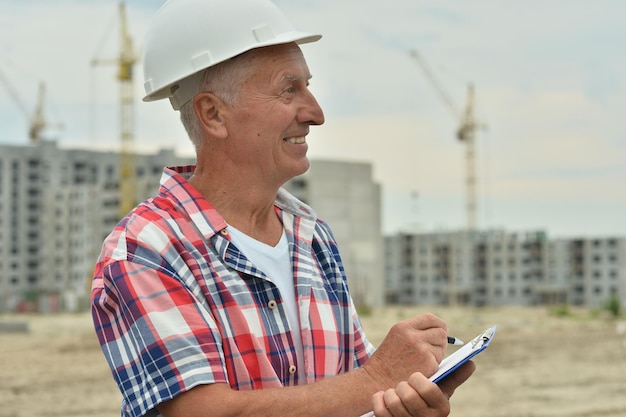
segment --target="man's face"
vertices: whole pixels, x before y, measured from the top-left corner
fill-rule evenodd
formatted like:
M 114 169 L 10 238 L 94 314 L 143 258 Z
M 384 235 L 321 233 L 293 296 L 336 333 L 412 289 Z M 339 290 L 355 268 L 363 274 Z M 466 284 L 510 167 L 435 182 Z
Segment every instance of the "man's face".
M 264 180 L 274 180 L 280 185 L 291 178 L 305 172 L 310 165 L 306 155 L 308 147 L 305 139 L 311 125 L 321 125 L 324 121 L 324 116 L 321 108 L 308 88 L 310 72 L 300 49 L 296 44 L 287 44 L 257 49 L 254 52 L 252 75 L 243 83 L 238 97 L 230 108 L 227 115 L 228 143 L 233 159 L 249 168 L 256 167 L 256 175 L 261 175 Z

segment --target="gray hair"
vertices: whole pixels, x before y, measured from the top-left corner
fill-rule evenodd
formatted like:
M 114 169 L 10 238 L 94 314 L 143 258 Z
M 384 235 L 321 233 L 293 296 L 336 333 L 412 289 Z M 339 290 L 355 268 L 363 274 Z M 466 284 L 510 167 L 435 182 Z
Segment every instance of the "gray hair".
M 253 70 L 251 63 L 254 54 L 248 53 L 244 53 L 223 62 L 217 64 L 204 70 L 199 82 L 198 87 L 197 94 L 203 92 L 209 92 L 214 94 L 227 104 L 232 105 L 239 98 L 240 86 L 250 75 Z M 180 107 L 180 119 L 192 143 L 197 150 L 200 145 L 202 138 L 202 129 L 194 111 L 192 98 Z

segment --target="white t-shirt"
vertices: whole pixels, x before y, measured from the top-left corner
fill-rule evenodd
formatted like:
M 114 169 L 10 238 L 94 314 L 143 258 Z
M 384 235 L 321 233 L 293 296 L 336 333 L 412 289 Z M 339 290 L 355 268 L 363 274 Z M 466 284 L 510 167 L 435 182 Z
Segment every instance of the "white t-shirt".
M 247 258 L 269 278 L 267 279 L 276 285 L 281 295 L 292 330 L 298 361 L 298 367 L 303 371 L 303 353 L 299 314 L 296 299 L 293 270 L 290 257 L 288 241 L 284 229 L 279 243 L 274 247 L 254 239 L 228 224 L 228 229 L 232 241 Z M 304 379 L 305 372 L 299 372 L 300 382 Z

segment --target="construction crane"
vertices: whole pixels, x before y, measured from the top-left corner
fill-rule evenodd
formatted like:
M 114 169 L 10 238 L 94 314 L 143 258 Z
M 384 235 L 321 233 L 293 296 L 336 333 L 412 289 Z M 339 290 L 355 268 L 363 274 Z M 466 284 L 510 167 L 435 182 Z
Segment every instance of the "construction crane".
M 132 39 L 128 30 L 125 2 L 119 2 L 120 31 L 120 52 L 117 59 L 111 60 L 94 59 L 91 65 L 112 64 L 118 65 L 117 79 L 120 84 L 120 152 L 119 156 L 120 166 L 120 182 L 119 188 L 120 196 L 118 209 L 120 218 L 126 215 L 136 204 L 137 181 L 136 174 L 134 144 L 134 93 L 133 70 L 134 65 L 137 61 L 138 54 L 134 52 Z
M 28 121 L 28 135 L 31 142 L 36 143 L 40 142 L 43 138 L 43 132 L 45 128 L 52 126 L 53 125 L 47 122 L 44 116 L 45 86 L 43 82 L 39 82 L 38 99 L 35 109 L 31 112 L 14 89 L 5 75 L 0 70 L 0 79 L 8 92 L 12 97 L 26 117 Z M 63 125 L 57 124 L 58 128 Z
M 477 226 L 477 208 L 476 185 L 476 168 L 475 137 L 477 128 L 485 127 L 477 123 L 474 114 L 474 87 L 472 83 L 468 83 L 466 105 L 463 111 L 459 110 L 455 103 L 450 97 L 424 59 L 416 50 L 412 50 L 410 54 L 419 64 L 428 79 L 432 84 L 441 98 L 454 115 L 458 122 L 457 135 L 457 139 L 465 145 L 466 174 L 465 175 L 467 228 L 470 230 L 475 230 Z

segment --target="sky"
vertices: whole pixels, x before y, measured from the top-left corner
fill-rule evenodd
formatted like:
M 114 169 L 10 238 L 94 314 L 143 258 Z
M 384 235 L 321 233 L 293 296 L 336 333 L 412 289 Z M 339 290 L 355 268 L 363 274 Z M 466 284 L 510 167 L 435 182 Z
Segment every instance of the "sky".
M 321 41 L 301 46 L 313 76 L 310 87 L 325 112 L 326 124 L 312 128 L 308 138 L 310 158 L 372 163 L 374 180 L 381 185 L 383 196 L 383 232 L 455 230 L 466 226 L 466 147 L 455 136 L 459 120 L 409 51 L 417 50 L 427 63 L 441 88 L 459 110 L 467 105 L 467 85 L 475 87 L 474 112 L 481 128 L 476 133 L 477 220 L 479 229 L 502 229 L 509 232 L 544 231 L 552 238 L 603 237 L 626 236 L 626 127 L 621 113 L 626 109 L 626 3 L 621 0 L 550 0 L 546 1 L 446 0 L 275 0 L 298 29 L 323 34 Z M 46 85 L 44 112 L 49 126 L 45 134 L 67 148 L 117 149 L 119 145 L 119 85 L 115 78 L 115 65 L 92 65 L 92 60 L 114 60 L 119 52 L 119 23 L 118 0 L 1 0 L 0 9 L 0 74 L 19 98 L 15 99 L 4 84 L 0 84 L 0 144 L 27 144 L 28 110 L 36 106 L 39 82 Z M 151 152 L 163 147 L 175 149 L 180 155 L 191 156 L 194 151 L 168 101 L 144 103 L 141 63 L 135 67 L 135 146 L 139 152 Z M 126 0 L 128 26 L 139 56 L 145 31 L 162 0 Z M 18 100 L 28 109 L 22 112 Z

